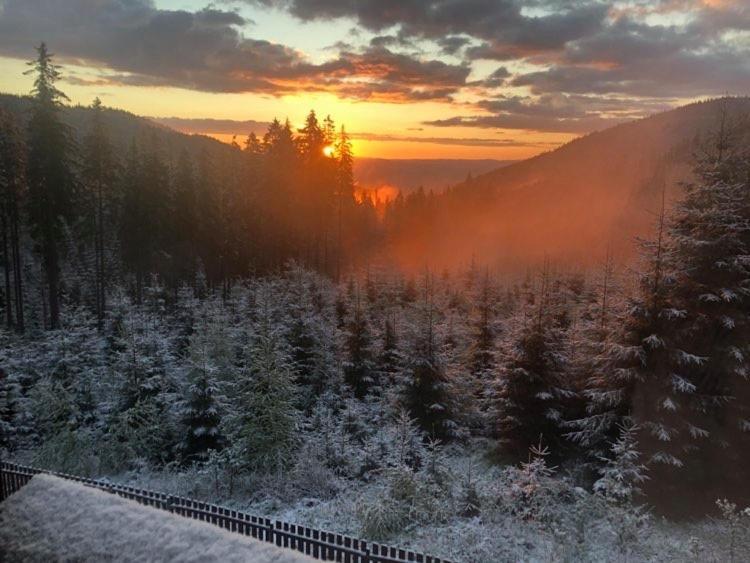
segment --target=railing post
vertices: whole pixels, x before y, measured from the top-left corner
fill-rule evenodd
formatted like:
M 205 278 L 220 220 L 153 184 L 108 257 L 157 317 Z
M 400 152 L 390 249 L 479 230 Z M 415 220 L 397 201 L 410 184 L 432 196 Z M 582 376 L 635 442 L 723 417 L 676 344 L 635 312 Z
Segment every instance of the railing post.
M 266 525 L 267 529 L 266 536 L 266 541 L 269 543 L 275 543 L 274 536 L 275 536 L 274 529 L 274 525 L 272 520 L 268 519 L 266 519 Z

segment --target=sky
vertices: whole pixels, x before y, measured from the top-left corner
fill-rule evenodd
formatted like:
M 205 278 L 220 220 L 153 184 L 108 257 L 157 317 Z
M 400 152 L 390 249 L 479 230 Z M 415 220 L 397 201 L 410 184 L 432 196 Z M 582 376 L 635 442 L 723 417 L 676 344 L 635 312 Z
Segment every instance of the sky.
M 390 158 L 525 158 L 550 149 L 583 134 L 700 99 L 727 94 L 746 95 L 750 92 L 750 0 L 32 0 L 0 0 L 0 92 L 29 93 L 32 78 L 22 74 L 38 43 L 44 40 L 63 67 L 62 89 L 73 103 L 88 105 L 97 96 L 106 105 L 161 119 L 184 131 L 211 134 L 223 140 L 261 130 L 275 117 L 299 126 L 312 108 L 321 116 L 330 115 L 353 135 L 355 155 Z

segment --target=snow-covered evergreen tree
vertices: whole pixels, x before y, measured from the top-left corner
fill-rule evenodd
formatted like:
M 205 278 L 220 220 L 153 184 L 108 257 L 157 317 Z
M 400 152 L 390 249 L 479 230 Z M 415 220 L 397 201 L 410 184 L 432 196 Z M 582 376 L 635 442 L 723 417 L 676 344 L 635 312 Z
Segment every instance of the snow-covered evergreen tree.
M 641 454 L 638 450 L 637 438 L 637 428 L 626 421 L 620 428 L 620 435 L 612 445 L 610 455 L 602 458 L 604 464 L 600 471 L 600 477 L 594 484 L 594 491 L 601 494 L 611 502 L 622 503 L 631 501 L 636 494 L 640 493 L 640 485 L 647 479 L 646 468 L 640 461 Z
M 409 363 L 409 367 L 402 392 L 402 405 L 417 421 L 422 430 L 430 436 L 443 440 L 449 437 L 453 428 L 453 424 L 447 381 L 443 366 L 440 361 L 436 330 L 437 314 L 434 298 L 434 279 L 427 273 L 423 290 L 423 297 L 418 308 L 418 318 Z
M 630 410 L 629 399 L 624 382 L 615 377 L 616 371 L 613 367 L 611 350 L 621 335 L 617 321 L 623 314 L 623 307 L 611 255 L 608 254 L 601 272 L 595 277 L 593 286 L 583 291 L 578 313 L 569 331 L 570 364 L 568 377 L 577 393 L 576 407 L 569 412 L 565 425 L 567 437 L 579 447 L 584 455 L 595 465 L 599 465 L 603 456 L 608 453 L 611 444 L 619 435 L 619 429 Z
M 352 317 L 348 324 L 345 340 L 345 347 L 347 355 L 343 368 L 345 381 L 352 389 L 357 398 L 362 399 L 378 383 L 373 359 L 371 338 L 371 334 L 367 317 L 362 308 L 359 295 L 357 295 Z
M 257 470 L 270 472 L 279 471 L 289 466 L 293 458 L 298 437 L 298 413 L 296 407 L 299 392 L 294 382 L 293 367 L 279 327 L 274 325 L 267 294 L 258 298 L 258 317 L 245 352 L 246 358 L 245 370 L 241 373 L 237 391 L 232 439 L 240 449 L 246 465 Z
M 210 349 L 211 341 L 211 325 L 201 324 L 190 339 L 187 361 L 187 398 L 181 420 L 185 426 L 186 432 L 182 454 L 187 461 L 204 459 L 208 452 L 220 450 L 223 444 L 221 429 L 221 419 L 217 397 L 219 390 L 217 379 L 218 366 Z
M 688 467 L 685 478 L 699 489 L 722 480 L 722 465 L 741 465 L 749 461 L 745 453 L 750 443 L 750 323 L 747 316 L 750 309 L 750 209 L 748 205 L 748 151 L 735 136 L 726 112 L 721 113 L 717 130 L 697 160 L 694 171 L 695 181 L 684 185 L 684 195 L 677 205 L 669 224 L 668 237 L 674 280 L 671 290 L 673 306 L 680 313 L 677 329 L 671 331 L 671 393 L 657 405 L 658 415 L 666 411 L 675 422 L 669 432 L 673 442 L 685 455 L 675 454 Z M 647 413 L 641 413 L 634 404 L 636 420 L 650 429 L 654 427 Z M 727 492 L 743 485 L 735 479 L 732 484 L 725 480 Z
M 642 260 L 641 271 L 638 275 L 638 289 L 629 297 L 627 309 L 618 323 L 622 335 L 610 346 L 611 359 L 610 389 L 624 396 L 624 401 L 635 422 L 642 430 L 641 442 L 647 455 L 647 460 L 679 467 L 683 462 L 680 442 L 676 438 L 688 398 L 695 390 L 695 385 L 682 369 L 676 369 L 675 362 L 680 351 L 675 346 L 675 336 L 685 313 L 675 303 L 673 291 L 675 280 L 672 254 L 668 244 L 665 194 L 663 191 L 654 240 L 641 242 Z
M 150 305 L 138 306 L 123 297 L 111 303 L 115 316 L 120 319 L 113 336 L 114 341 L 112 346 L 114 357 L 111 368 L 115 398 L 111 407 L 109 430 L 109 441 L 112 457 L 111 463 L 116 466 L 140 459 L 155 463 L 163 463 L 172 459 L 175 454 L 178 441 L 175 415 L 177 390 L 175 380 L 175 361 L 173 335 L 160 319 L 158 300 L 151 300 Z M 150 293 L 152 288 L 146 288 L 146 294 Z
M 540 438 L 558 456 L 563 445 L 561 439 L 566 403 L 570 396 L 570 391 L 566 389 L 564 378 L 568 358 L 564 332 L 556 323 L 557 300 L 552 297 L 551 276 L 546 267 L 541 277 L 539 293 L 527 295 L 526 300 L 509 320 L 504 363 L 500 374 L 499 389 L 496 397 L 498 418 L 495 422 L 503 450 L 512 455 L 522 458 L 531 447 L 539 443 Z

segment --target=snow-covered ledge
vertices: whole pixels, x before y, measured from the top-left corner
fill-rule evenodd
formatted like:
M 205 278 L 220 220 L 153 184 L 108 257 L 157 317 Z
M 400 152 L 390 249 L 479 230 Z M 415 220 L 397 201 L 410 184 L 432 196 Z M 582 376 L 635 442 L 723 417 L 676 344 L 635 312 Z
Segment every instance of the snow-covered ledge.
M 109 493 L 49 475 L 40 474 L 33 477 L 29 483 L 0 504 L 0 561 L 101 561 L 105 560 L 143 562 L 154 561 L 204 562 L 209 561 L 269 563 L 301 563 L 314 561 L 304 555 L 236 534 L 227 532 L 214 526 L 144 506 Z

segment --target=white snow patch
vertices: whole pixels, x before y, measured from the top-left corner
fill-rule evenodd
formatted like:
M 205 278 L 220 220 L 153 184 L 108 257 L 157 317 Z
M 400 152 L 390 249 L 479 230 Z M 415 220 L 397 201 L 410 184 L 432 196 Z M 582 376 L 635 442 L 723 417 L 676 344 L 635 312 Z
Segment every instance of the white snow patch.
M 223 562 L 300 563 L 314 561 L 306 556 L 237 534 L 230 533 L 211 525 L 138 504 L 109 493 L 48 475 L 38 475 L 0 505 L 0 561 L 122 561 L 126 562 L 165 561 L 196 562 L 219 561 Z

